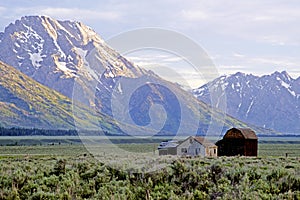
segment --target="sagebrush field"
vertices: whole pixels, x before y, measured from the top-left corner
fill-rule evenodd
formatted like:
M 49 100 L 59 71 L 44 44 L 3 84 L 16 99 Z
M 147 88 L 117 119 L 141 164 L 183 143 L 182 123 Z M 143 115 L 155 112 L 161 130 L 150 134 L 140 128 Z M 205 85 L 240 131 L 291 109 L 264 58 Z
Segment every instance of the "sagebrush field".
M 198 158 L 187 158 L 171 159 L 167 167 L 158 170 L 150 173 L 138 173 L 131 169 L 118 170 L 100 162 L 87 152 L 82 145 L 13 146 L 0 146 L 0 153 L 0 199 L 129 199 L 300 199 L 300 163 L 297 144 L 278 144 L 279 146 L 272 144 L 259 144 L 259 156 L 254 158 L 240 157 Z M 122 144 L 124 149 L 140 151 L 152 150 L 154 144 Z M 294 150 L 293 156 L 285 157 L 284 152 Z M 107 160 L 113 160 L 114 156 L 109 156 Z
M 17 157 L 19 156 L 2 157 L 0 161 L 1 168 L 0 171 L 1 176 L 0 183 L 0 199 L 216 199 L 219 197 L 222 199 L 300 199 L 300 167 L 298 158 L 256 158 L 234 157 L 223 157 L 212 159 L 204 158 L 176 160 L 167 167 L 158 171 L 150 173 L 134 173 L 127 171 L 116 170 L 99 162 L 88 155 L 75 157 L 37 156 Z

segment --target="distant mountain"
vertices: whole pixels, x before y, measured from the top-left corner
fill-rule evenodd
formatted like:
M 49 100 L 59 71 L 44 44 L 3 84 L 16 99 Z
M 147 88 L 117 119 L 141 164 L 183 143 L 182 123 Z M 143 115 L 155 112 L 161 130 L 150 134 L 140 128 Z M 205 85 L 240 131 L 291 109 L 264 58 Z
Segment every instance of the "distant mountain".
M 262 77 L 241 73 L 239 72 L 233 75 L 226 76 L 222 76 L 202 86 L 197 89 L 193 90 L 194 95 L 199 99 L 211 105 L 210 96 L 210 91 L 222 90 L 227 99 L 227 113 L 232 116 L 248 123 L 267 128 L 276 130 L 285 133 L 300 133 L 300 77 L 296 79 L 291 78 L 287 72 L 283 71 L 284 72 L 276 72 L 270 75 L 260 76 Z
M 74 105 L 70 99 L 51 89 L 38 83 L 12 67 L 0 62 L 0 127 L 19 127 L 28 128 L 51 129 L 75 129 L 74 118 L 73 113 L 76 112 L 80 113 L 80 119 L 75 118 L 76 121 L 82 123 L 81 126 L 93 127 L 97 131 L 100 123 L 103 128 L 115 133 L 119 131 L 116 127 L 116 125 L 114 121 L 103 115 L 94 112 L 84 105 L 77 104 L 73 109 L 72 105 Z
M 210 127 L 224 129 L 234 126 L 248 127 L 248 125 L 231 117 L 222 115 L 219 111 L 212 109 L 189 93 L 183 90 L 177 85 L 164 80 L 150 71 L 145 70 L 136 66 L 106 44 L 97 33 L 90 28 L 79 22 L 69 21 L 60 21 L 42 16 L 29 16 L 10 24 L 0 36 L 0 60 L 12 66 L 36 81 L 56 91 L 85 105 L 103 115 L 107 115 L 117 120 L 120 128 L 128 128 L 133 134 L 150 134 L 147 130 L 158 129 L 157 134 L 193 134 L 197 133 L 205 134 Z M 81 121 L 79 112 L 75 112 L 76 121 Z M 149 125 L 155 120 L 154 126 Z M 159 105 L 154 110 L 153 105 Z M 136 128 L 141 128 L 139 133 Z M 34 121 L 30 125 L 35 126 Z M 161 107 L 166 111 L 163 113 Z

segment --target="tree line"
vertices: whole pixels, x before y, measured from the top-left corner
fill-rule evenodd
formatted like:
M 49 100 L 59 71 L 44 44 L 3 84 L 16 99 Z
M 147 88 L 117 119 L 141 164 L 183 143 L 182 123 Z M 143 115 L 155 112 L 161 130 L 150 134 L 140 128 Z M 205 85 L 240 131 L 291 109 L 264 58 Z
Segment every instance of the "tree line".
M 53 130 L 46 129 L 28 128 L 18 128 L 14 127 L 12 128 L 8 128 L 0 127 L 0 136 L 77 136 L 78 134 L 79 133 L 75 130 L 65 130 L 61 129 L 57 130 L 53 129 Z

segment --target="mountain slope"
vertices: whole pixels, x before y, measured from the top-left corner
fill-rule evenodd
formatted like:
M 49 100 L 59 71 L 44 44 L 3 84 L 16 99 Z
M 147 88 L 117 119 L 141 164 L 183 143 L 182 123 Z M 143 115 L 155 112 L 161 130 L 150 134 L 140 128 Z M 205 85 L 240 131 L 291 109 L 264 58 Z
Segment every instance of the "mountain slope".
M 209 90 L 215 91 L 213 90 L 221 89 L 224 91 L 223 95 L 226 95 L 227 101 L 227 113 L 232 116 L 240 120 L 263 127 L 268 128 L 287 133 L 300 133 L 300 78 L 294 79 L 289 76 L 287 72 L 283 71 L 284 72 L 276 72 L 270 75 L 261 76 L 247 75 L 242 73 L 238 73 L 228 76 L 222 76 L 203 86 L 193 91 L 194 95 L 199 99 L 209 104 L 210 104 L 210 94 Z
M 36 82 L 12 67 L 0 62 L 0 125 L 6 127 L 21 127 L 32 128 L 55 129 L 75 129 L 74 119 L 73 113 L 76 112 L 80 113 L 80 119 L 75 119 L 84 126 L 93 127 L 96 131 L 98 126 L 102 121 L 103 126 L 109 127 L 113 132 L 115 126 L 113 121 L 106 117 L 93 112 L 83 105 L 78 104 L 72 109 L 72 101 L 68 98 L 53 90 Z

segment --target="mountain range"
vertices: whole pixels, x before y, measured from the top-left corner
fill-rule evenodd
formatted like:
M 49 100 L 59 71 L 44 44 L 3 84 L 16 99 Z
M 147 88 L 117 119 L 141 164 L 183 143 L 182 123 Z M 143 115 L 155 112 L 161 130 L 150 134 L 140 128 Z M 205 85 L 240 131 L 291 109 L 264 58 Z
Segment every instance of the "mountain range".
M 178 84 L 164 80 L 154 73 L 139 67 L 108 46 L 100 36 L 89 27 L 79 22 L 71 21 L 60 21 L 44 16 L 27 16 L 8 25 L 0 36 L 0 51 L 1 69 L 5 76 L 1 77 L 1 91 L 0 103 L 5 106 L 0 108 L 2 114 L 1 119 L 1 126 L 6 126 L 50 128 L 71 128 L 94 129 L 99 126 L 109 132 L 115 133 L 132 134 L 180 135 L 199 134 L 217 134 L 233 126 L 246 127 L 251 127 L 262 132 L 267 131 L 255 125 L 250 125 L 229 116 L 199 100 L 191 93 L 182 89 Z M 14 89 L 15 84 L 19 90 Z M 16 76 L 10 76 L 11 72 Z
M 300 78 L 294 79 L 285 71 L 281 72 L 275 72 L 271 75 L 257 76 L 250 74 L 246 74 L 239 72 L 235 74 L 226 76 L 222 76 L 194 90 L 193 91 L 194 95 L 199 99 L 211 105 L 210 91 L 222 90 L 225 97 L 226 95 L 227 109 L 226 113 L 244 122 L 251 124 L 285 133 L 300 133 Z

